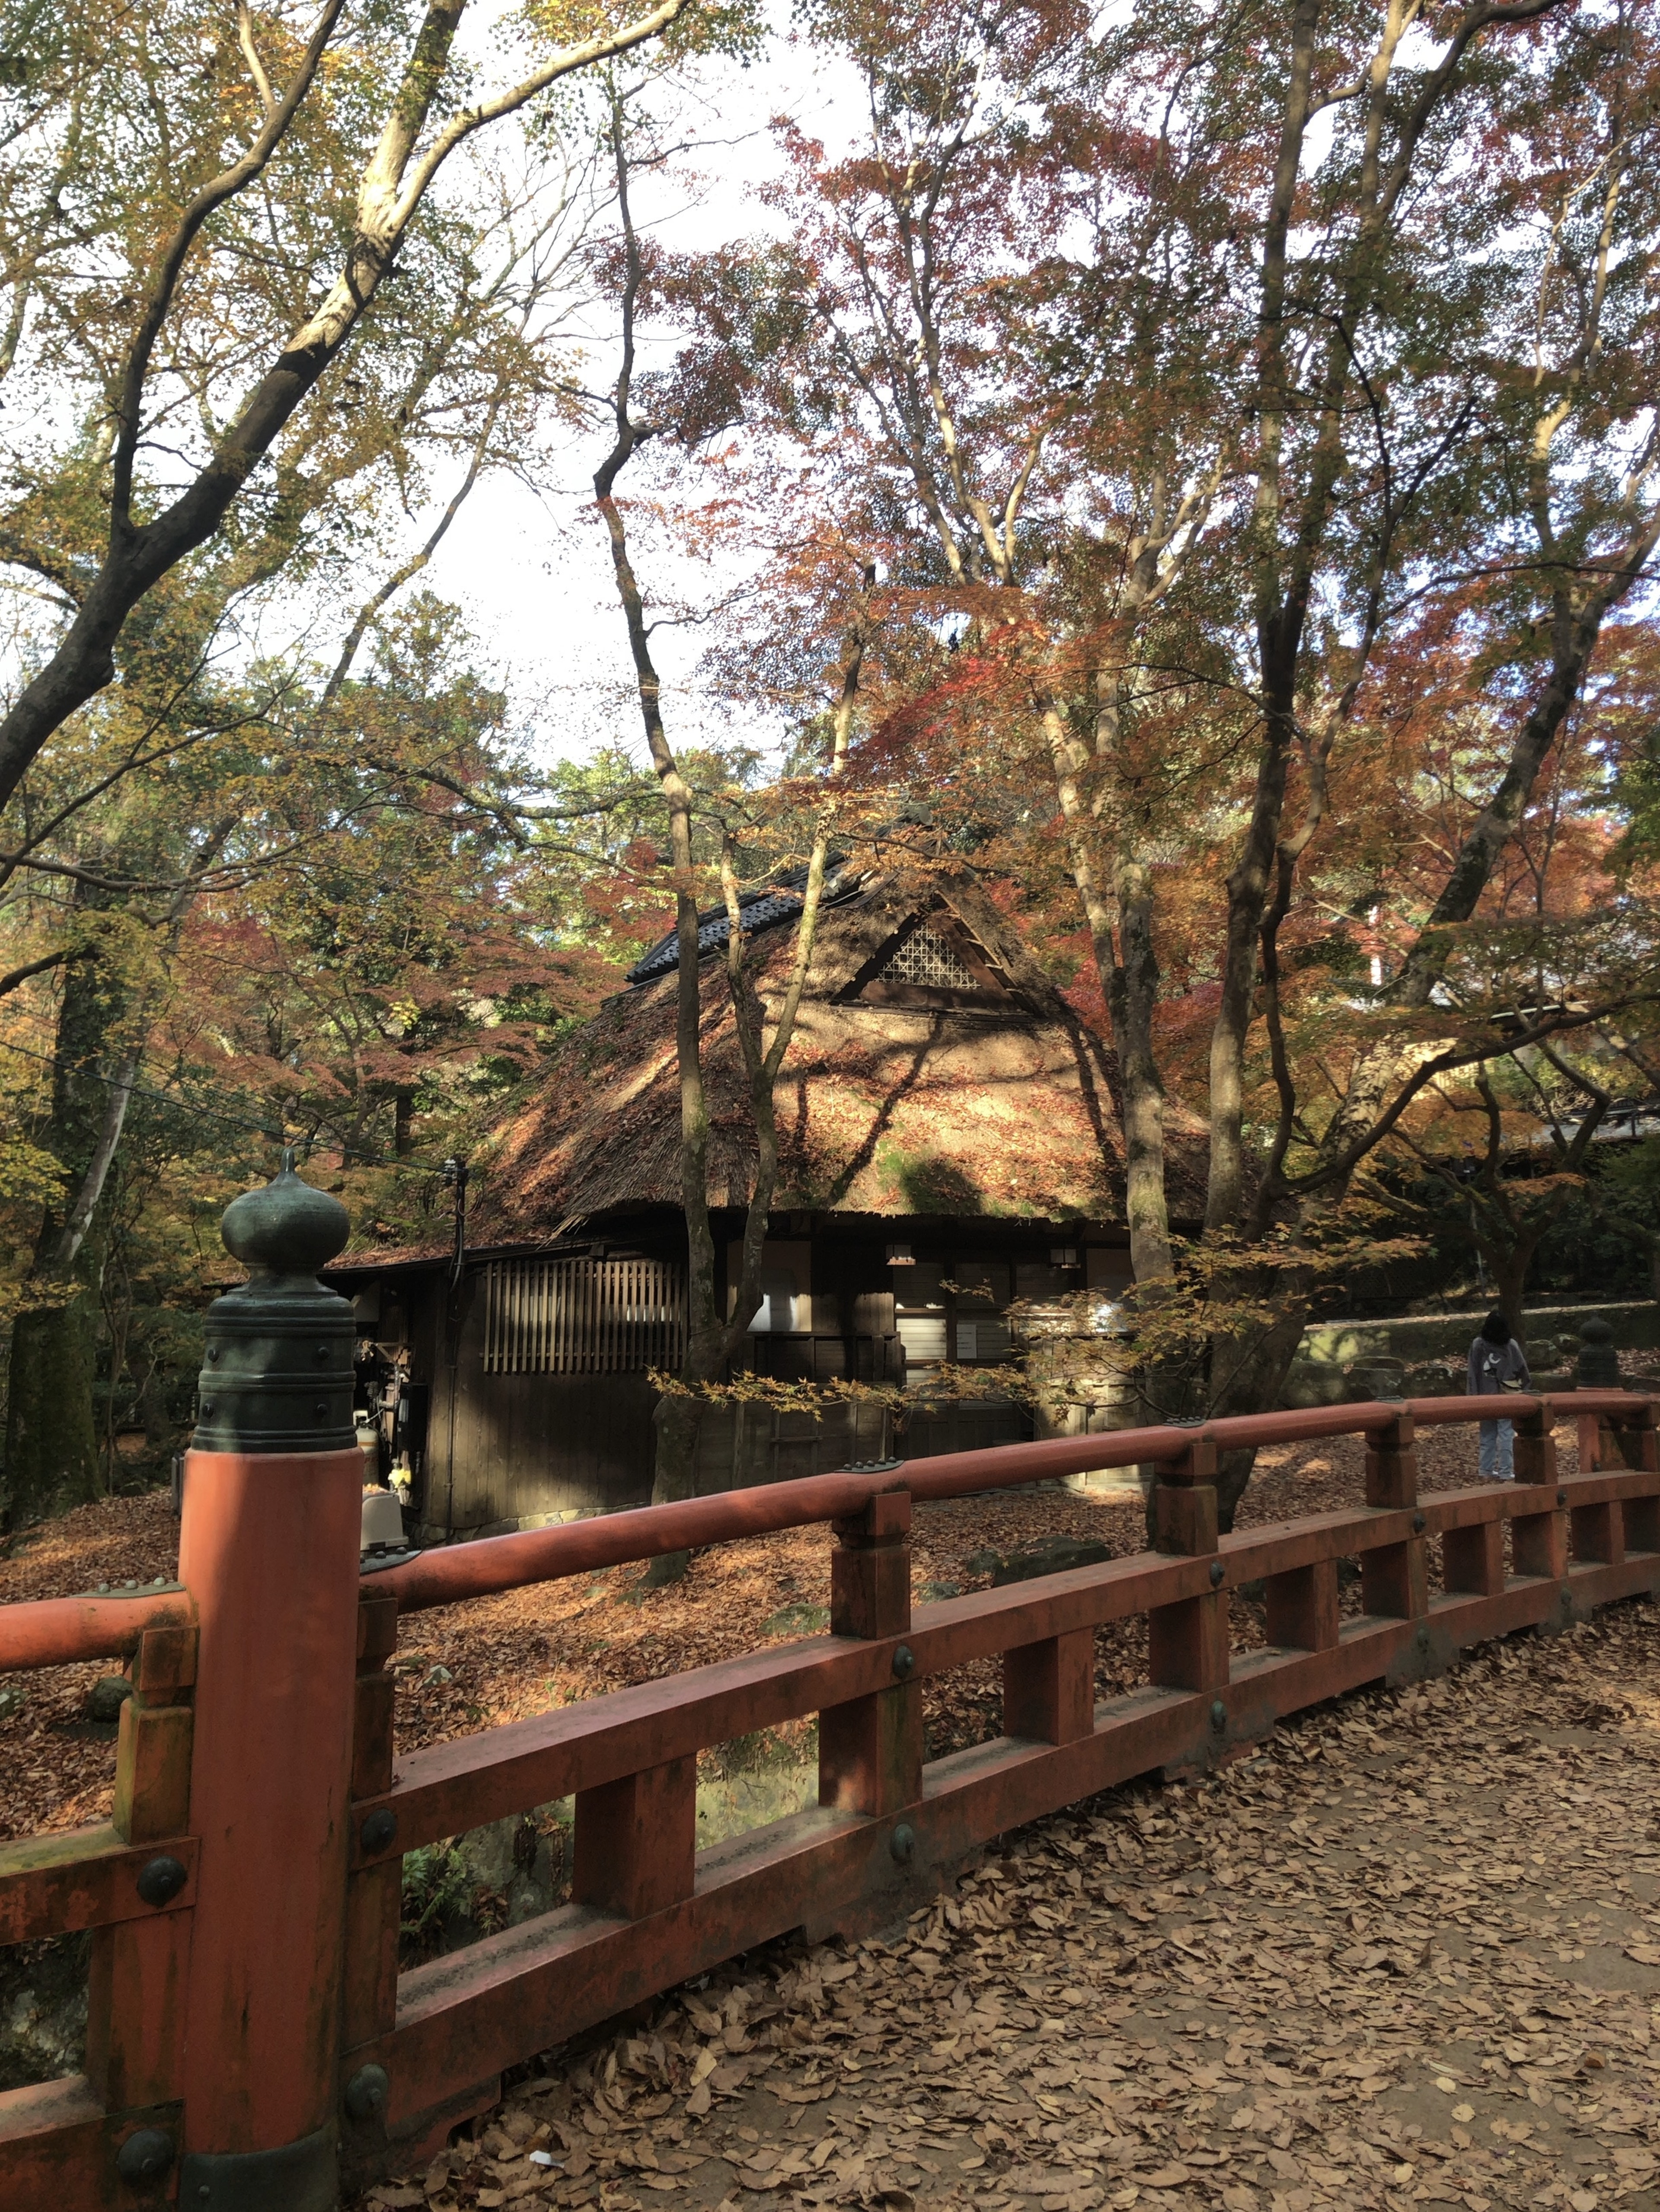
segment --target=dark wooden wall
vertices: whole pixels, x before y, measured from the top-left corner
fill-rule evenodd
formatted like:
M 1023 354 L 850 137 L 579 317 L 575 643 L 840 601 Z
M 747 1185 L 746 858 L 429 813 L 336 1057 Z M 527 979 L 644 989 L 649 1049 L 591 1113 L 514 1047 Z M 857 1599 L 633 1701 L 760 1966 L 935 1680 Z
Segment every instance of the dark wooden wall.
M 463 1286 L 453 1346 L 447 1293 L 435 1284 L 411 1329 L 412 1369 L 431 1376 L 432 1397 L 422 1516 L 429 1524 L 468 1531 L 543 1516 L 624 1507 L 650 1501 L 654 1392 L 642 1374 L 485 1374 L 482 1365 L 484 1308 L 482 1279 L 475 1274 Z
M 648 1503 L 653 1468 L 653 1392 L 645 1374 L 486 1374 L 483 1370 L 484 1299 L 482 1276 L 471 1273 L 454 1300 L 440 1274 L 398 1287 L 414 1379 L 430 1384 L 430 1414 L 420 1514 L 427 1526 L 464 1532 Z M 706 1417 L 699 1458 L 699 1488 L 709 1492 L 827 1472 L 852 1461 L 918 1455 L 1022 1440 L 1033 1431 L 1021 1407 L 991 1401 L 914 1414 L 902 1436 L 886 1407 L 858 1401 L 821 1408 L 819 1416 L 752 1405 L 712 1407 Z M 891 1293 L 869 1291 L 869 1255 L 850 1250 L 841 1268 L 834 1246 L 815 1256 L 812 1334 L 755 1337 L 742 1363 L 767 1376 L 821 1382 L 849 1375 L 875 1383 L 900 1381 L 903 1368 Z

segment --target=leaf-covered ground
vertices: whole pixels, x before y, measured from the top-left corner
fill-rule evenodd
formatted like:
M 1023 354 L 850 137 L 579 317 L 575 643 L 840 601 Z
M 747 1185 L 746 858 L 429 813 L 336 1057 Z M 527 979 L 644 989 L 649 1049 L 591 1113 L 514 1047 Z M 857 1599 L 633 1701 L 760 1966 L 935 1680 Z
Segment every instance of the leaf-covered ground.
M 1563 1639 L 1521 1637 L 1478 1653 L 1455 1675 L 1415 1691 L 1361 1694 L 1285 1726 L 1257 1753 L 1202 1784 L 1118 1791 L 1004 1839 L 885 1941 L 768 1947 L 668 1997 L 614 2038 L 538 2060 L 490 2114 L 415 2176 L 370 2191 L 363 2206 L 493 2207 L 518 2202 L 639 2212 L 672 2194 L 692 2212 L 860 2207 L 915 2212 L 1092 2212 L 1095 2207 L 1310 2212 L 1313 2207 L 1653 2208 L 1660 2163 L 1660 1851 L 1653 1838 L 1660 1751 L 1660 1610 L 1645 1600 L 1620 1607 Z

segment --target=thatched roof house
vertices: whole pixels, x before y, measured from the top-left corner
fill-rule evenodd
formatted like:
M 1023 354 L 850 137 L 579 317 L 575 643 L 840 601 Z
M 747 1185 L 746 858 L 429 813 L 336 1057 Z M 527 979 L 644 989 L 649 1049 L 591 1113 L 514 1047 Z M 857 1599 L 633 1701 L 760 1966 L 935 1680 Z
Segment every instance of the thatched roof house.
M 1108 1295 L 1129 1279 L 1122 1152 L 1111 1055 L 1051 983 L 982 888 L 967 877 L 885 875 L 833 878 L 777 1097 L 781 1170 L 769 1226 L 763 1305 L 750 1332 L 748 1364 L 780 1376 L 896 1381 L 943 1361 L 994 1366 L 1009 1357 L 1008 1306 L 1088 1286 Z M 464 1271 L 453 1290 L 436 1255 L 351 1255 L 338 1273 L 366 1291 L 364 1318 L 427 1401 L 423 1443 L 427 1520 L 453 1527 L 494 1525 L 639 1500 L 650 1491 L 651 1394 L 645 1368 L 673 1364 L 680 1340 L 685 1239 L 680 1183 L 676 949 L 669 937 L 544 1068 L 477 1164 Z M 709 1193 L 724 1247 L 738 1235 L 754 1170 L 754 1137 L 724 969 L 725 915 L 716 913 L 702 927 L 702 1053 L 710 1114 Z M 724 1412 L 706 1425 L 704 1476 L 710 1486 L 809 1470 L 892 1442 L 877 1407 L 863 1422 Z M 786 880 L 749 896 L 743 915 L 749 969 L 768 1015 L 777 1008 L 796 955 L 800 889 Z M 1022 1433 L 1018 1408 L 979 1401 L 906 1431 L 906 1453 Z M 1173 1183 L 1198 1212 L 1199 1139 L 1182 1127 Z
M 1123 1220 L 1123 1162 L 1110 1057 L 1042 972 L 981 889 L 962 881 L 909 886 L 888 878 L 849 886 L 822 909 L 810 977 L 779 1085 L 779 1207 L 890 1219 L 935 1217 L 1106 1224 Z M 676 972 L 670 939 L 635 969 L 650 978 L 609 1000 L 538 1079 L 536 1091 L 501 1131 L 474 1226 L 478 1236 L 504 1242 L 555 1233 L 570 1223 L 680 1203 L 678 1071 L 675 1047 Z M 702 973 L 703 1054 L 711 1115 L 710 1196 L 715 1206 L 744 1206 L 754 1178 L 754 1141 L 724 960 L 707 958 Z M 781 995 L 796 955 L 796 930 L 776 919 L 748 947 L 751 970 L 769 1012 Z

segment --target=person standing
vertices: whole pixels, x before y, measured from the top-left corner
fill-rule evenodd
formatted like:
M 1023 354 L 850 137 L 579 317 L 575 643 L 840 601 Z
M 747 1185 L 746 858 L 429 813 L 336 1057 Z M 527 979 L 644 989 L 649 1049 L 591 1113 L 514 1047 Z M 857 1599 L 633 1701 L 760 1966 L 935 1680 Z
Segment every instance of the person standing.
M 1513 1393 L 1530 1387 L 1530 1374 L 1524 1352 L 1503 1312 L 1496 1309 L 1487 1316 L 1481 1331 L 1470 1345 L 1468 1361 L 1468 1395 L 1474 1396 Z M 1493 1418 L 1481 1419 L 1479 1425 L 1479 1467 L 1481 1480 L 1513 1480 L 1513 1422 L 1508 1419 Z

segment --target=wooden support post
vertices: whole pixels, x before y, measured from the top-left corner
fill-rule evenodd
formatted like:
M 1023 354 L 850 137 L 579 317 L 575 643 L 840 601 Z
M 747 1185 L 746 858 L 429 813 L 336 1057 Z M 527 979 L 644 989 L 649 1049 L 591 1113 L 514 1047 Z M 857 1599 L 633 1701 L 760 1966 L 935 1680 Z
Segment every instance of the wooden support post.
M 1339 1610 L 1336 1561 L 1324 1560 L 1266 1577 L 1267 1639 L 1269 1645 L 1314 1651 L 1335 1649 L 1339 1643 Z
M 1379 1510 L 1398 1510 L 1415 1506 L 1418 1501 L 1418 1471 L 1414 1419 L 1409 1410 L 1404 1407 L 1386 1425 L 1368 1434 L 1365 1461 L 1365 1497 L 1367 1506 Z
M 1226 1686 L 1229 1678 L 1228 1601 L 1221 1590 L 1215 1589 L 1148 1611 L 1149 1676 L 1154 1685 L 1203 1691 Z M 1161 1467 L 1154 1492 L 1154 1542 L 1160 1552 L 1190 1556 L 1217 1553 L 1216 1445 L 1198 1436 L 1178 1460 Z
M 1574 1561 L 1585 1564 L 1619 1565 L 1625 1557 L 1622 1507 L 1619 1501 L 1606 1501 L 1573 1508 L 1569 1514 L 1571 1557 Z
M 1003 1656 L 1003 1732 L 1005 1735 L 1057 1744 L 1077 1741 L 1094 1732 L 1095 1632 L 1086 1627 L 1008 1650 Z
M 1517 1418 L 1514 1447 L 1515 1476 L 1519 1492 L 1524 1485 L 1539 1496 L 1539 1509 L 1513 1516 L 1512 1522 L 1512 1570 L 1518 1576 L 1543 1577 L 1559 1582 L 1566 1576 L 1567 1561 L 1566 1515 L 1557 1506 L 1558 1472 L 1555 1444 L 1543 1409 L 1521 1414 Z
M 94 1930 L 89 1966 L 86 2069 L 88 2078 L 106 2107 L 112 2111 L 165 2104 L 179 2095 L 190 1916 L 180 1913 L 126 1920 Z M 146 1631 L 130 1666 L 133 1694 L 122 1706 L 112 1817 L 116 1833 L 130 1844 L 162 1843 L 188 1830 L 197 1635 L 193 1627 Z
M 201 1844 L 189 1952 L 180 2204 L 248 2202 L 278 2159 L 285 2212 L 327 2212 L 336 2201 L 342 1976 L 350 1827 L 354 1657 L 357 1636 L 362 1455 L 354 1446 L 319 1452 L 192 1451 L 187 1458 L 179 1572 L 198 1606 L 202 1640 L 190 1822 Z
M 1197 1437 L 1178 1460 L 1160 1466 L 1154 1492 L 1154 1548 L 1161 1553 L 1192 1556 L 1215 1553 L 1219 1544 L 1215 1485 L 1217 1447 L 1206 1438 Z
M 1583 1474 L 1597 1471 L 1602 1461 L 1601 1446 L 1603 1425 L 1600 1417 L 1595 1414 L 1581 1413 L 1576 1419 L 1578 1472 Z
M 1560 1481 L 1555 1443 L 1543 1409 L 1537 1409 L 1514 1416 L 1514 1471 L 1516 1482 L 1554 1486 Z
M 1385 1618 L 1422 1618 L 1428 1611 L 1427 1563 L 1422 1536 L 1411 1536 L 1403 1540 L 1364 1550 L 1360 1557 L 1363 1606 L 1366 1613 Z M 1373 1432 L 1366 1455 L 1366 1500 L 1369 1508 L 1396 1512 L 1417 1505 L 1418 1478 L 1415 1426 L 1411 1412 L 1403 1407 L 1384 1428 Z
M 1613 1431 L 1615 1446 L 1623 1464 L 1633 1470 L 1660 1472 L 1660 1439 L 1657 1438 L 1655 1407 L 1648 1401 L 1621 1415 Z
M 906 1650 L 892 1686 L 825 1710 L 820 1714 L 820 1802 L 879 1817 L 916 1802 L 921 1795 L 922 1717 L 921 1684 L 910 1679 Z M 833 1522 L 831 1633 L 873 1639 L 901 1637 L 910 1627 L 910 1492 L 901 1489 L 876 1494 L 860 1513 Z
M 691 1898 L 694 1887 L 696 1759 L 690 1754 L 576 1794 L 573 1899 L 630 1919 L 642 1918 Z
M 1502 1523 L 1496 1520 L 1445 1530 L 1442 1535 L 1443 1580 L 1445 1591 L 1493 1595 L 1502 1593 L 1505 1584 Z
M 1623 1505 L 1624 1540 L 1627 1557 L 1644 1553 L 1660 1553 L 1660 1495 L 1626 1499 Z
M 346 1923 L 342 2042 L 346 2051 L 390 2033 L 395 2024 L 402 1875 L 402 1859 L 395 1856 L 353 1873 L 348 1878 Z M 377 1589 L 372 1577 L 360 1587 L 351 1793 L 354 1801 L 379 1796 L 390 1788 L 393 1778 L 395 1679 L 385 1664 L 396 1651 L 397 1604 L 394 1594 Z

